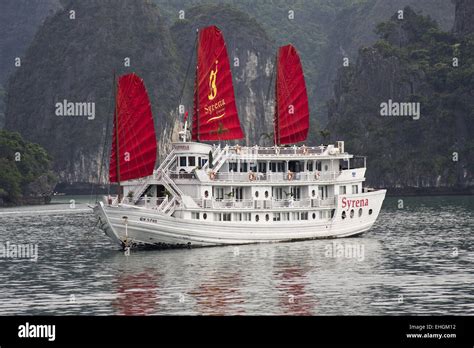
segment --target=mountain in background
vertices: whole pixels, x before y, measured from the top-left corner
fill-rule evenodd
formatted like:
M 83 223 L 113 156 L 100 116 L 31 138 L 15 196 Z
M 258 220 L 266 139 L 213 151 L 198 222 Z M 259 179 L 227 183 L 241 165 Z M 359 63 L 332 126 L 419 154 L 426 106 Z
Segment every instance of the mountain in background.
M 361 49 L 354 65 L 340 69 L 335 86 L 335 97 L 329 104 L 329 128 L 333 140 L 344 139 L 351 152 L 369 156 L 367 179 L 369 184 L 380 187 L 467 187 L 473 185 L 474 160 L 474 99 L 474 31 L 459 24 L 459 20 L 474 17 L 474 2 L 466 0 L 458 0 L 456 15 L 462 13 L 463 17 L 456 17 L 453 33 L 441 30 L 430 18 L 418 15 L 410 7 L 405 8 L 403 20 L 396 14 L 388 21 L 378 25 L 379 40 L 371 47 Z M 381 116 L 382 104 L 390 101 L 401 103 L 411 102 L 420 103 L 421 110 L 419 118 Z
M 39 27 L 47 16 L 52 15 L 61 8 L 59 0 L 1 0 L 0 3 L 0 97 L 0 128 L 3 128 L 4 122 L 4 107 L 5 84 L 9 77 L 13 72 L 15 68 L 15 57 L 22 58 L 25 51 L 32 41 Z
M 144 79 L 150 98 L 160 144 L 160 152 L 164 152 L 171 139 L 171 134 L 175 125 L 176 115 L 172 115 L 178 103 L 178 95 L 183 77 L 177 63 L 178 59 L 170 34 L 154 4 L 142 1 L 110 0 L 89 0 L 63 4 L 65 8 L 45 20 L 24 57 L 21 69 L 17 69 L 10 80 L 6 100 L 6 129 L 20 132 L 25 139 L 42 145 L 54 158 L 54 169 L 62 182 L 97 182 L 100 174 L 105 178 L 106 168 L 101 170 L 102 157 L 108 158 L 108 149 L 103 147 L 106 140 L 110 143 L 113 114 L 113 73 L 115 69 L 117 75 L 135 72 Z M 65 100 L 72 102 L 95 102 L 95 118 L 57 116 L 55 104 Z M 130 67 L 126 67 L 126 58 L 130 58 Z M 75 11 L 75 19 L 71 19 L 71 10 Z
M 149 93 L 158 132 L 159 154 L 165 154 L 171 140 L 175 139 L 179 118 L 176 108 L 181 103 L 191 112 L 195 60 L 194 43 L 198 27 L 214 24 L 222 29 L 229 51 L 239 113 L 245 131 L 247 144 L 260 143 L 273 131 L 273 105 L 274 99 L 272 73 L 276 47 L 292 42 L 300 52 L 307 82 L 312 121 L 308 143 L 321 143 L 319 131 L 326 126 L 329 99 L 332 136 L 351 137 L 351 130 L 341 127 L 337 120 L 348 114 L 344 109 L 342 99 L 350 86 L 358 87 L 355 81 L 337 75 L 345 56 L 349 58 L 351 71 L 356 71 L 368 62 L 357 56 L 360 47 L 374 44 L 378 37 L 375 31 L 376 24 L 387 20 L 398 10 L 409 4 L 416 14 L 428 15 L 437 22 L 441 32 L 452 29 L 456 5 L 456 27 L 459 34 L 471 26 L 467 14 L 462 25 L 460 16 L 467 13 L 464 5 L 445 0 L 320 0 L 256 2 L 249 0 L 224 0 L 215 5 L 215 1 L 199 0 L 164 0 L 142 1 L 121 0 L 57 1 L 52 0 L 48 3 L 59 8 L 44 21 L 24 57 L 21 69 L 15 69 L 6 90 L 7 128 L 18 131 L 28 140 L 39 143 L 49 151 L 54 159 L 54 168 L 62 182 L 97 182 L 100 172 L 105 180 L 106 167 L 101 170 L 101 158 L 108 159 L 108 148 L 103 146 L 111 131 L 112 101 L 112 70 L 120 74 L 134 71 L 144 78 Z M 54 104 L 64 99 L 75 101 L 96 101 L 96 119 L 58 117 L 54 113 Z M 358 147 L 348 140 L 350 151 L 370 156 L 372 166 L 372 150 L 367 147 Z M 131 57 L 131 67 L 123 67 L 124 57 Z M 76 20 L 70 20 L 68 16 L 71 9 L 76 10 Z M 385 185 L 398 185 L 395 180 L 379 181 Z M 294 11 L 294 19 L 289 19 L 289 11 Z M 383 78 L 380 71 L 380 84 L 387 83 Z M 179 19 L 180 11 L 184 11 L 184 19 Z M 234 63 L 234 57 L 239 59 L 238 67 Z M 438 184 L 430 179 L 427 185 Z

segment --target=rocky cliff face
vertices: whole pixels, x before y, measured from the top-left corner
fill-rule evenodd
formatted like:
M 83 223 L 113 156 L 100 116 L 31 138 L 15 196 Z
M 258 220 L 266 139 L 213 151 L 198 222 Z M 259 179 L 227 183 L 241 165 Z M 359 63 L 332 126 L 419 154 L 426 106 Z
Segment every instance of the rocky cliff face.
M 272 88 L 266 100 L 269 89 L 274 68 L 275 47 L 261 26 L 253 19 L 246 14 L 229 6 L 217 6 L 210 5 L 195 7 L 187 10 L 186 21 L 179 21 L 170 29 L 182 61 L 181 63 L 184 71 L 193 55 L 191 67 L 187 80 L 184 101 L 188 109 L 192 111 L 192 101 L 194 81 L 194 69 L 196 58 L 195 51 L 196 29 L 211 25 L 215 25 L 222 30 L 226 43 L 233 76 L 237 108 L 245 136 L 244 143 L 253 145 L 260 139 L 263 133 L 269 133 L 273 131 L 273 111 L 274 93 Z
M 113 70 L 119 75 L 124 73 L 135 72 L 143 78 L 149 93 L 161 145 L 170 143 L 174 120 L 172 113 L 177 107 L 180 75 L 174 48 L 168 29 L 164 26 L 157 8 L 149 2 L 92 0 L 66 3 L 64 8 L 45 21 L 23 59 L 22 67 L 16 70 L 10 81 L 7 98 L 6 119 L 6 129 L 19 131 L 25 139 L 41 144 L 54 158 L 54 168 L 62 182 L 98 182 L 103 152 L 108 162 L 108 148 L 103 151 L 105 141 L 110 142 L 113 113 Z M 95 116 L 57 116 L 56 103 L 65 101 L 95 103 Z M 105 168 L 101 179 L 105 177 Z
M 471 119 L 474 114 L 472 73 L 474 65 L 474 43 L 468 39 L 457 40 L 450 33 L 439 30 L 430 19 L 417 15 L 406 7 L 404 20 L 399 20 L 396 16 L 378 27 L 381 40 L 371 47 L 360 50 L 356 63 L 352 66 L 340 69 L 335 88 L 335 97 L 329 104 L 329 127 L 333 140 L 345 139 L 348 151 L 369 157 L 368 183 L 380 187 L 464 187 L 473 185 L 473 170 L 472 135 L 474 131 Z M 391 101 L 401 103 L 419 103 L 420 113 L 403 116 L 383 116 L 382 105 Z M 457 65 L 452 57 L 462 58 L 462 65 Z
M 324 50 L 320 63 L 322 67 L 316 81 L 317 94 L 319 101 L 321 123 L 326 123 L 327 109 L 326 102 L 333 97 L 333 88 L 338 70 L 343 66 L 344 58 L 348 58 L 349 65 L 355 64 L 360 48 L 372 45 L 378 38 L 374 29 L 378 23 L 388 20 L 393 14 L 409 5 L 415 12 L 429 16 L 438 23 L 442 30 L 451 30 L 454 20 L 454 4 L 445 0 L 399 0 L 395 1 L 375 0 L 371 0 L 363 2 L 358 2 L 339 11 L 329 27 L 327 45 Z
M 459 36 L 466 36 L 474 33 L 474 2 L 469 0 L 453 0 L 453 3 L 455 3 L 455 14 L 456 18 L 453 29 L 453 33 Z
M 23 58 L 24 53 L 31 42 L 38 28 L 47 16 L 51 15 L 61 7 L 59 0 L 39 0 L 35 1 L 21 0 L 2 0 L 1 4 L 0 19 L 0 117 L 0 130 L 4 125 L 4 87 L 8 78 L 15 68 L 15 58 Z

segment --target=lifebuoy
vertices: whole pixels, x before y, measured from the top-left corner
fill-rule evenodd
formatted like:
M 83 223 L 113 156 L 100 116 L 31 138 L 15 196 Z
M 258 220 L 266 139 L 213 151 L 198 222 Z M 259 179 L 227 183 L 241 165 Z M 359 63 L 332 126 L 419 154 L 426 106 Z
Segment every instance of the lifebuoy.
M 250 172 L 249 175 L 249 180 L 252 181 L 256 180 L 256 174 L 252 172 Z
M 211 180 L 215 180 L 216 176 L 216 173 L 214 172 L 210 172 L 210 174 L 209 175 Z
M 316 171 L 315 175 L 315 179 L 319 179 L 320 177 L 320 172 L 318 171 Z
M 293 172 L 289 171 L 287 174 L 287 178 L 289 181 L 293 180 L 294 174 Z

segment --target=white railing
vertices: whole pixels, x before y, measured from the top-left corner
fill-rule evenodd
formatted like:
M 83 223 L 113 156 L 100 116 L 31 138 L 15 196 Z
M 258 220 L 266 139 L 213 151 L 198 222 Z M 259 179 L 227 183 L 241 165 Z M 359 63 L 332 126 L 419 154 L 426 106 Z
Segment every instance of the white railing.
M 267 173 L 252 173 L 238 172 L 217 172 L 214 181 L 231 182 L 249 182 L 253 181 L 278 182 L 285 182 L 298 181 L 309 182 L 318 181 L 335 180 L 342 172 L 315 172 L 304 172 L 292 173 L 291 181 L 287 173 L 278 172 L 274 173 L 271 172 Z
M 335 197 L 331 197 L 326 199 L 313 198 L 315 199 L 306 198 L 300 200 L 290 199 L 255 200 L 251 199 L 240 200 L 236 199 L 195 199 L 195 201 L 199 207 L 206 209 L 268 209 L 291 208 L 300 208 L 323 207 L 329 207 L 335 205 Z
M 227 154 L 232 154 L 243 156 L 264 156 L 287 155 L 298 155 L 302 156 L 321 155 L 326 151 L 327 147 L 323 146 L 310 147 L 302 145 L 304 146 L 281 147 L 277 146 L 267 147 L 263 147 L 255 146 L 251 147 L 229 146 L 227 150 Z

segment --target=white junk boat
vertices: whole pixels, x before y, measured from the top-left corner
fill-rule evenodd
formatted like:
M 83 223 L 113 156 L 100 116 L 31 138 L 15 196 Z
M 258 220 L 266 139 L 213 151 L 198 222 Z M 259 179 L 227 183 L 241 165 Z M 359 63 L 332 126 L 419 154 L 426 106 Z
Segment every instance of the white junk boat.
M 298 54 L 292 45 L 280 47 L 277 57 L 275 94 L 276 98 L 273 146 L 209 145 L 201 141 L 225 141 L 243 138 L 236 107 L 227 50 L 220 30 L 212 25 L 198 32 L 196 76 L 192 128 L 192 141 L 188 141 L 187 114 L 180 135 L 181 141 L 172 144 L 172 149 L 159 167 L 155 170 L 156 140 L 150 105 L 143 81 L 134 74 L 122 76 L 117 87 L 114 132 L 109 173 L 110 182 L 118 182 L 123 193 L 115 197 L 106 197 L 93 208 L 99 218 L 100 226 L 110 238 L 125 248 L 133 246 L 170 247 L 191 247 L 289 241 L 356 236 L 367 231 L 375 224 L 387 190 L 370 190 L 363 188 L 366 168 L 365 157 L 356 157 L 346 152 L 342 140 L 333 145 L 311 147 L 300 144 L 306 140 L 309 126 L 309 111 L 304 77 Z

